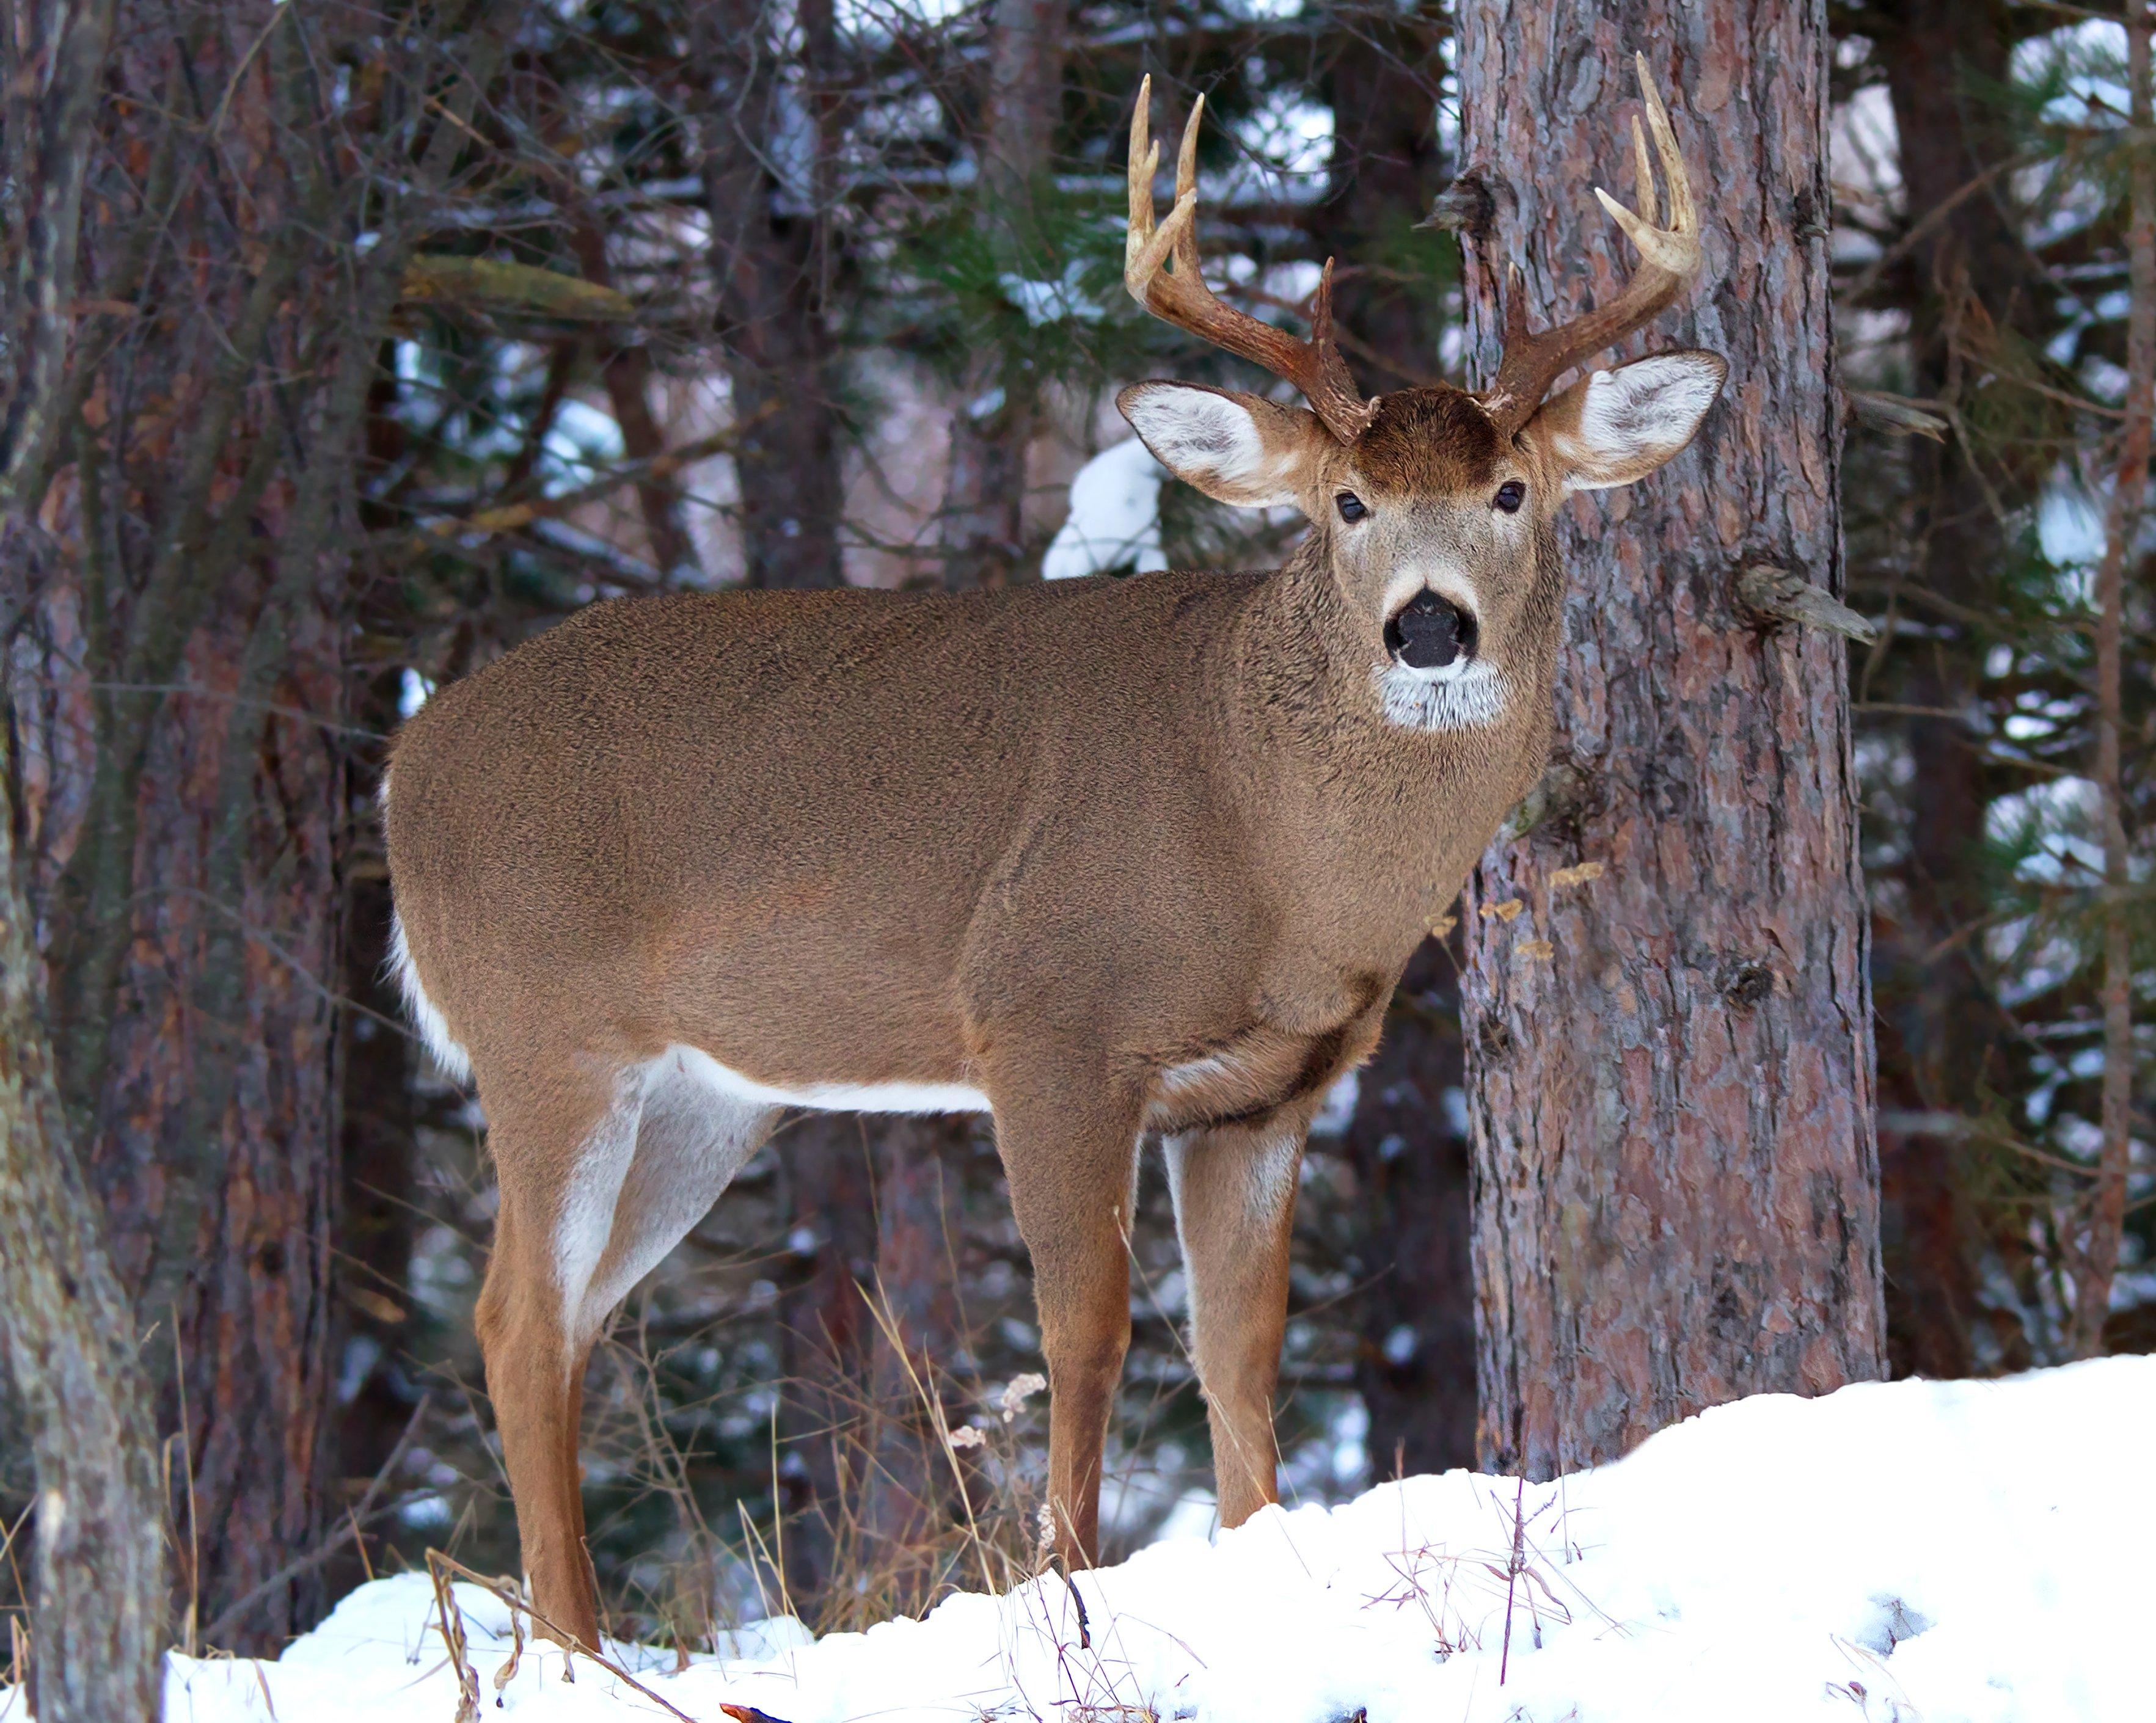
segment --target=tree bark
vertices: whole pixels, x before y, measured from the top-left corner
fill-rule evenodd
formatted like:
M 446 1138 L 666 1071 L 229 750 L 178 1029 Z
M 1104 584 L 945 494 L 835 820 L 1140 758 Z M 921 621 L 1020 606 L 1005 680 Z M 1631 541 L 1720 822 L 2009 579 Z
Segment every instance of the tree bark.
M 1432 5 L 1355 13 L 1320 85 L 1336 118 L 1327 198 L 1313 212 L 1312 227 L 1319 253 L 1336 257 L 1335 325 L 1353 346 L 1354 368 L 1373 392 L 1429 382 L 1440 374 L 1440 343 L 1450 320 L 1441 244 L 1415 228 L 1445 183 L 1449 166 L 1435 126 L 1444 19 Z M 1402 278 L 1411 267 L 1424 279 Z
M 775 1140 L 793 1223 L 789 1244 L 803 1270 L 783 1298 L 779 1317 L 785 1375 L 778 1411 L 787 1588 L 797 1602 L 812 1613 L 821 1608 L 844 1561 L 852 1560 L 867 1453 L 864 1433 L 870 1427 L 868 1395 L 875 1324 L 863 1291 L 873 1284 L 878 1238 L 873 1167 L 861 1120 L 851 1115 L 809 1113 L 787 1123 Z
M 1970 932 L 1990 911 L 1984 821 L 1990 796 L 1979 736 L 1956 716 L 1974 705 L 1988 642 L 1951 621 L 1913 645 L 1902 700 L 1922 711 L 1902 720 L 1910 759 L 1907 837 L 1895 915 L 1881 920 L 1873 966 L 1881 1026 L 1881 1097 L 1892 1118 L 1880 1132 L 1889 1344 L 1895 1372 L 1950 1378 L 1970 1373 L 1979 1307 L 1963 1119 L 1979 1109 L 2007 1025 L 1984 982 Z M 1908 310 L 1914 392 L 1922 398 L 1965 401 L 1981 379 L 1954 343 L 1955 329 L 1975 315 L 2041 344 L 2056 320 L 2052 300 L 1995 195 L 1969 194 L 1969 185 L 2013 156 L 2015 144 L 1993 93 L 2008 81 L 2010 50 L 1996 4 L 1954 0 L 1902 0 L 1877 10 L 1876 46 L 1893 108 L 1907 220 L 1926 223 L 1897 283 Z M 1959 439 L 1911 444 L 1910 584 L 1968 610 L 1984 603 L 2012 548 L 1994 497 L 2021 504 L 2048 472 L 1996 461 L 1989 491 Z
M 349 1003 L 341 1015 L 337 1069 L 340 1131 L 332 1343 L 337 1472 L 344 1479 L 372 1479 L 393 1454 L 419 1397 L 408 1365 L 414 1326 L 408 1290 L 419 1196 L 415 1161 L 417 1115 L 412 1084 L 418 1059 L 389 966 L 392 897 L 375 803 L 385 746 L 373 743 L 352 751 L 346 796 L 351 836 L 343 854 L 342 989 Z M 375 674 L 359 690 L 355 716 L 371 731 L 385 737 L 396 724 L 401 675 L 391 670 Z M 354 1548 L 325 1567 L 326 1589 L 332 1597 L 362 1577 L 367 1566 Z
M 2131 879 L 2121 764 L 2124 572 L 2145 502 L 2151 455 L 2152 415 L 2156 413 L 2156 154 L 2152 154 L 2150 0 L 2128 0 L 2126 22 L 2129 121 L 2139 136 L 2130 168 L 2129 257 L 2130 289 L 2125 420 L 2107 510 L 2106 547 L 2097 577 L 2096 782 L 2102 799 L 2103 852 L 2102 1013 L 2103 1044 L 2099 1160 L 2085 1238 L 2077 1254 L 2072 1342 L 2075 1356 L 2087 1357 L 2101 1353 L 2123 1233 L 2129 1162 L 2135 1054 L 2132 1023 Z
M 705 194 L 711 223 L 711 255 L 739 438 L 735 454 L 745 580 L 750 587 L 835 587 L 844 583 L 840 525 L 844 511 L 838 356 L 826 310 L 834 259 L 832 119 L 836 96 L 835 30 L 831 0 L 807 0 L 785 16 L 767 0 L 720 0 L 697 15 Z M 805 169 L 785 131 L 793 104 L 806 106 L 816 141 Z M 799 30 L 800 53 L 788 56 L 782 45 L 791 25 Z M 780 163 L 796 170 L 782 179 Z
M 942 1536 L 959 1503 L 957 1474 L 942 1446 L 943 1432 L 967 1422 L 973 1373 L 963 1317 L 957 1249 L 962 1224 L 955 1190 L 973 1125 L 970 1119 L 900 1116 L 865 1121 L 880 1159 L 875 1208 L 878 1241 L 874 1294 L 881 1305 L 870 1379 L 875 1410 L 875 1448 L 863 1497 L 863 1528 L 883 1546 L 884 1562 L 904 1613 L 924 1613 L 948 1578 Z
M 651 410 L 649 396 L 654 372 L 648 344 L 634 330 L 608 328 L 598 332 L 601 375 L 628 459 L 649 464 L 665 454 L 665 436 Z M 680 485 L 672 476 L 653 474 L 634 485 L 653 564 L 668 581 L 701 585 L 703 569 L 685 516 Z M 604 228 L 581 187 L 565 182 L 564 195 L 570 201 L 570 242 L 585 279 L 601 286 L 613 286 Z
M 341 897 L 343 640 L 365 399 L 415 234 L 403 204 L 380 203 L 377 152 L 417 187 L 442 183 L 501 45 L 506 8 L 465 13 L 468 35 L 418 39 L 357 131 L 323 110 L 315 51 L 334 59 L 355 15 L 281 14 L 254 0 L 150 11 L 128 0 L 114 37 L 91 224 L 83 236 L 84 329 L 62 394 L 65 456 L 41 502 L 59 542 L 54 573 L 29 605 L 10 691 L 27 767 L 21 832 L 32 902 L 49 929 L 54 1051 L 88 1178 L 105 1203 L 116 1266 L 133 1300 L 160 1424 L 177 1432 L 172 1503 L 183 1642 L 199 1622 L 230 1618 L 229 1649 L 273 1650 L 320 1615 L 320 1570 L 275 1577 L 318 1547 L 330 1525 L 331 1223 L 337 1185 L 336 1004 Z M 352 249 L 363 215 L 376 243 Z
M 1838 427 L 1826 248 L 1826 29 L 1819 1 L 1478 0 L 1460 22 L 1464 153 L 1492 193 L 1494 220 L 1469 246 L 1469 334 L 1486 376 L 1498 356 L 1500 289 L 1515 267 L 1537 326 L 1609 297 L 1635 262 L 1585 194 L 1591 184 L 1630 188 L 1631 52 L 1643 49 L 1671 105 L 1701 206 L 1706 269 L 1687 304 L 1627 351 L 1698 344 L 1728 357 L 1730 381 L 1691 450 L 1631 490 L 1578 496 L 1556 522 L 1571 578 L 1557 695 L 1559 773 L 1539 825 L 1488 850 L 1467 891 L 1466 1038 L 1475 1175 L 1481 1450 L 1486 1465 L 1541 1477 L 1614 1457 L 1658 1428 L 1716 1403 L 1759 1391 L 1819 1392 L 1881 1373 L 1883 1346 L 1866 942 L 1843 651 L 1833 636 L 1753 626 L 1733 592 L 1742 567 L 1770 562 L 1839 593 Z
M 79 1166 L 54 1080 L 38 982 L 40 967 L 15 858 L 16 761 L 12 747 L 0 767 L 0 1336 L 33 1451 L 37 1490 L 28 1705 L 43 1723 L 117 1723 L 159 1715 L 166 1607 L 162 1505 L 130 1306 L 104 1244 L 102 1213 Z M 8 520 L 8 562 L 23 550 L 24 524 Z
M 1452 956 L 1433 940 L 1416 955 L 1394 997 L 1378 1050 L 1360 1075 L 1358 1105 L 1343 1147 L 1357 1173 L 1359 1217 L 1353 1260 L 1369 1288 L 1361 1305 L 1356 1379 L 1368 1417 L 1368 1448 L 1374 1479 L 1441 1472 L 1476 1463 L 1476 1340 L 1467 1138 L 1453 1125 L 1451 1109 L 1464 1078 L 1456 977 Z
M 1028 452 L 1039 421 L 1039 381 L 1024 352 L 981 353 L 962 380 L 960 401 L 952 418 L 946 490 L 940 525 L 945 585 L 952 591 L 998 582 L 1016 577 L 1023 562 Z M 1049 168 L 1061 104 L 1070 0 L 998 0 L 991 19 L 987 124 L 979 147 L 983 213 L 1009 268 L 1023 274 L 1036 272 L 1045 252 L 1035 221 L 1033 192 Z

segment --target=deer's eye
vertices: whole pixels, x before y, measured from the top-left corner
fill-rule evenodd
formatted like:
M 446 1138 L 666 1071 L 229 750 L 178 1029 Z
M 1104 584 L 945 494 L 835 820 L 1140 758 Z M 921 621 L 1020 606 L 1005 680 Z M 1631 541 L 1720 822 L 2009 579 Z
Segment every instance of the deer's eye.
M 1522 505 L 1525 497 L 1525 486 L 1522 481 L 1515 479 L 1507 481 L 1500 486 L 1492 500 L 1492 506 L 1507 513 L 1517 512 Z
M 1351 523 L 1359 521 L 1366 516 L 1368 511 L 1365 505 L 1353 493 L 1343 491 L 1336 496 L 1336 506 L 1342 520 Z

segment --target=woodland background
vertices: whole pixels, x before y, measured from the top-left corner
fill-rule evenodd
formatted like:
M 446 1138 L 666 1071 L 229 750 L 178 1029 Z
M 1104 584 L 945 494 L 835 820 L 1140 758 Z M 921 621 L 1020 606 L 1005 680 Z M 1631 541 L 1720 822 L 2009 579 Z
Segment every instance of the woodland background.
M 1747 745 L 1853 768 L 1856 837 L 1773 894 L 1841 890 L 1859 849 L 1869 915 L 1841 951 L 1845 1046 L 1840 1114 L 1776 1127 L 1778 1156 L 1840 1131 L 1839 1257 L 1816 1259 L 1830 1363 L 1774 1365 L 1782 1258 L 1717 1256 L 1752 1187 L 1673 1180 L 1693 1255 L 1602 1251 L 1545 1322 L 1492 1265 L 1528 1225 L 1502 1187 L 1583 992 L 1521 1003 L 1492 977 L 1520 859 L 1605 855 L 1658 822 L 1717 819 L 1708 744 L 1676 724 L 1622 741 L 1637 769 L 1561 758 L 1394 999 L 1384 1045 L 1306 1161 L 1280 1426 L 1287 1489 L 1325 1500 L 1403 1470 L 1587 1463 L 1716 1397 L 1878 1374 L 1981 1375 L 2156 1344 L 2156 1171 L 2149 1159 L 2152 562 L 2138 515 L 2156 341 L 2156 147 L 2117 13 L 2041 0 L 1882 0 L 1876 5 L 1053 0 L 15 0 L 1 49 L 9 383 L 0 591 L 8 731 L 8 1009 L 49 1038 L 8 1054 L 110 1270 L 66 1290 L 140 1374 L 158 1469 L 127 1484 L 163 1524 L 177 1643 L 270 1652 L 359 1579 L 443 1548 L 490 1573 L 514 1567 L 514 1531 L 470 1328 L 492 1203 L 480 1112 L 417 1049 L 382 977 L 389 904 L 374 799 L 389 733 L 428 692 L 596 598 L 691 586 L 970 585 L 1036 578 L 1081 465 L 1127 435 L 1111 398 L 1132 377 L 1254 381 L 1138 311 L 1121 293 L 1122 146 L 1139 79 L 1153 75 L 1158 135 L 1204 92 L 1208 269 L 1249 308 L 1292 317 L 1336 255 L 1342 346 L 1370 390 L 1482 374 L 1490 285 L 1462 263 L 1522 208 L 1577 208 L 1589 174 L 1626 193 L 1624 56 L 1678 40 L 1680 90 L 1742 70 L 1759 135 L 1806 159 L 1776 231 L 1803 266 L 1716 316 L 1842 445 L 1840 541 L 1826 522 L 1801 592 L 1769 565 L 1686 570 L 1709 633 L 1741 668 L 1796 651 L 1828 727 L 1784 735 L 1763 707 Z M 988 1136 L 969 1122 L 809 1117 L 793 1121 L 626 1309 L 594 1365 L 586 1435 L 595 1558 L 616 1631 L 688 1645 L 785 1598 L 818 1626 L 855 1625 L 977 1582 L 978 1542 L 1025 1549 L 1045 1425 L 1027 1273 Z M 1207 1515 L 1208 1459 L 1164 1193 L 1151 1166 L 1135 1237 L 1134 1336 L 1104 1515 L 1112 1554 Z M 0 1611 L 28 1608 L 38 1464 L 24 1372 L 65 1384 L 23 1307 L 0 1426 Z M 1784 967 L 1717 945 L 1666 1009 L 1803 1031 Z M 1159 531 L 1177 566 L 1276 558 L 1294 524 L 1234 517 L 1169 485 Z M 1691 1362 L 1598 1361 L 1585 1310 L 1682 1329 Z M 1476 111 L 1585 143 L 1475 156 L 1461 126 Z M 1707 509 L 1718 477 L 1706 454 L 1641 488 Z M 1556 1203 L 1536 1261 L 1570 1272 L 1571 1211 Z M 1563 1377 L 1573 1398 L 1522 1411 L 1517 1384 Z M 1654 907 L 1681 929 L 1717 893 Z

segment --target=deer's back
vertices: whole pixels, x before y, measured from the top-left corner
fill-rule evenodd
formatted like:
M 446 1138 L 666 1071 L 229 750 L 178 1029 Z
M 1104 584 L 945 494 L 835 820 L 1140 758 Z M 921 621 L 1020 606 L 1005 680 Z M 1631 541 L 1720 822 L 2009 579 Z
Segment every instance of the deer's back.
M 1131 886 L 1178 851 L 1231 897 L 1235 847 L 1223 831 L 1204 690 L 1207 667 L 1261 576 L 1182 573 L 959 595 L 839 592 L 685 595 L 596 605 L 438 695 L 405 726 L 394 751 L 387 820 L 397 899 L 423 978 L 454 1024 L 496 992 L 572 973 L 611 993 L 608 1013 L 646 1009 L 670 1019 L 646 1028 L 661 1039 L 688 1033 L 679 1000 L 753 1000 L 776 1044 L 833 1032 L 832 1013 L 860 1012 L 862 1038 L 915 1024 L 926 1042 L 947 1046 L 961 971 L 1001 972 L 1006 923 L 1046 953 L 1060 936 L 1099 937 L 1108 920 L 1176 916 L 1183 906 L 1129 903 Z M 793 977 L 875 974 L 875 996 L 839 1003 Z

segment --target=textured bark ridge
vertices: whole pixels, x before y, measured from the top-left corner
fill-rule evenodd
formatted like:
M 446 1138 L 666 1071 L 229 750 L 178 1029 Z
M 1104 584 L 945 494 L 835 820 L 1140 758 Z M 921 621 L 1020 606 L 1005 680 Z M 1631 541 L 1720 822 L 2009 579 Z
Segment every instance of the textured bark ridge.
M 1832 635 L 1784 624 L 1763 631 L 1737 601 L 1743 568 L 1772 562 L 1840 594 L 1836 408 L 1826 246 L 1826 27 L 1818 0 L 1476 0 L 1461 18 L 1463 152 L 1491 216 L 1467 246 L 1469 334 L 1483 377 L 1495 372 L 1501 285 L 1517 266 L 1534 327 L 1614 295 L 1634 261 L 1589 193 L 1597 182 L 1637 206 L 1626 116 L 1638 106 L 1630 57 L 1643 49 L 1669 101 L 1702 207 L 1706 268 L 1691 298 L 1618 356 L 1696 344 L 1727 356 L 1729 384 L 1691 451 L 1633 490 L 1578 496 L 1559 517 L 1558 539 L 1572 572 L 1558 680 L 1556 756 L 1531 830 L 1500 838 L 1469 883 L 1465 998 L 1475 1173 L 1481 1457 L 1540 1477 L 1608 1458 L 1701 1408 L 1755 1391 L 1818 1392 L 1881 1373 L 1882 1341 L 1867 953 L 1842 643 Z
M 37 1497 L 30 1706 L 49 1723 L 157 1717 L 165 1592 L 159 1495 L 127 1301 L 104 1245 L 100 1208 L 80 1172 L 52 1076 L 52 1057 L 43 1021 L 33 932 L 15 865 L 16 762 L 12 755 L 0 761 L 0 1356 L 9 1367 L 35 1468 Z M 26 535 L 11 529 L 0 547 L 0 565 L 15 555 Z

